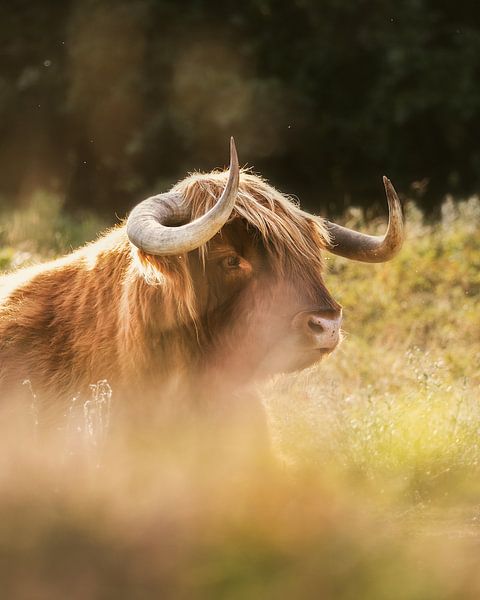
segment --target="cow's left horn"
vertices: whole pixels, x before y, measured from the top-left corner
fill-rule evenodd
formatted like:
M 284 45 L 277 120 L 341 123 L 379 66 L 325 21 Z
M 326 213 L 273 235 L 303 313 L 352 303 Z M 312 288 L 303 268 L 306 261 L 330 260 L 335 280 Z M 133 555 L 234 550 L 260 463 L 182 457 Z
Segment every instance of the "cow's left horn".
M 132 210 L 127 221 L 127 235 L 131 242 L 140 249 L 146 252 L 157 256 L 182 254 L 198 248 L 212 238 L 225 224 L 232 212 L 237 195 L 239 179 L 239 167 L 237 154 L 234 141 L 232 136 L 230 143 L 230 164 L 228 181 L 220 197 L 214 206 L 206 213 L 194 221 L 182 225 L 174 226 L 188 218 L 188 209 L 185 205 L 182 196 L 176 193 L 166 193 L 151 197 L 143 201 Z
M 324 222 L 330 234 L 330 243 L 326 245 L 328 250 L 334 254 L 358 261 L 376 263 L 388 261 L 396 255 L 402 246 L 404 238 L 404 226 L 401 205 L 392 183 L 387 177 L 383 177 L 389 208 L 389 221 L 387 230 L 384 236 L 371 236 L 343 227 L 328 221 Z

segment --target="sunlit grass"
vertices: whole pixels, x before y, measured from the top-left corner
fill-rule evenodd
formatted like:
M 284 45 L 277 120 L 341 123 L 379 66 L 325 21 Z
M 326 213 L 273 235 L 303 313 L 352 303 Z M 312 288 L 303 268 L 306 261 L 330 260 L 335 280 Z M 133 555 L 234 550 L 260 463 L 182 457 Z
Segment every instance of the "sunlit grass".
M 327 285 L 344 306 L 346 338 L 339 350 L 319 366 L 296 375 L 282 376 L 258 388 L 267 412 L 275 457 L 252 446 L 244 424 L 196 419 L 159 423 L 119 423 L 115 398 L 104 381 L 92 388 L 91 399 L 71 399 L 62 422 L 46 437 L 37 426 L 34 397 L 27 384 L 25 415 L 14 428 L 11 407 L 3 406 L 0 451 L 0 575 L 3 597 L 14 598 L 368 598 L 440 599 L 480 597 L 478 546 L 480 539 L 480 201 L 473 199 L 461 204 L 445 203 L 441 222 L 427 226 L 413 206 L 408 209 L 408 239 L 400 256 L 391 263 L 371 266 L 331 258 Z M 55 255 L 88 238 L 93 221 L 70 228 L 70 221 L 58 208 L 15 214 L 0 224 L 5 244 L 0 251 L 0 268 L 6 269 L 22 262 L 26 252 L 35 257 Z M 360 213 L 351 213 L 351 225 L 367 227 Z M 54 228 L 65 233 L 55 239 Z
M 307 461 L 349 474 L 395 502 L 438 503 L 477 502 L 479 498 L 480 428 L 480 306 L 478 285 L 480 274 L 480 202 L 473 200 L 455 205 L 450 202 L 444 205 L 442 222 L 429 226 L 424 225 L 420 216 L 411 206 L 408 212 L 409 239 L 395 262 L 373 267 L 335 259 L 328 281 L 344 305 L 346 339 L 334 357 L 323 365 L 293 378 L 280 377 L 265 394 L 277 447 L 290 462 Z
M 97 217 L 84 211 L 74 215 L 68 214 L 63 208 L 63 202 L 58 196 L 42 191 L 37 191 L 23 206 L 13 211 L 0 211 L 0 269 L 5 269 L 22 265 L 36 259 L 56 256 L 94 239 L 105 224 Z

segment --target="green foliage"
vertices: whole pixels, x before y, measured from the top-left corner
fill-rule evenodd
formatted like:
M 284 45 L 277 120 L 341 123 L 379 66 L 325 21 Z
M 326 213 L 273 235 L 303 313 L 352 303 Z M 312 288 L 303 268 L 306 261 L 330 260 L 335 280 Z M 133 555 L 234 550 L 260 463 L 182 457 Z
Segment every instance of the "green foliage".
M 15 252 L 12 248 L 2 248 L 0 251 L 0 271 L 9 269 L 14 262 Z
M 22 208 L 9 212 L 0 213 L 0 244 L 4 247 L 0 251 L 0 269 L 5 269 L 17 266 L 36 258 L 57 256 L 95 238 L 99 230 L 106 225 L 98 217 L 84 212 L 73 215 L 64 211 L 60 198 L 54 195 L 39 191 L 31 197 L 29 203 Z
M 379 195 L 378 178 L 387 172 L 402 190 L 415 181 L 430 180 L 427 195 L 420 200 L 430 207 L 437 205 L 441 194 L 450 191 L 459 196 L 479 189 L 480 155 L 473 131 L 479 130 L 480 98 L 480 32 L 478 7 L 471 2 L 441 3 L 430 0 L 378 1 L 303 0 L 280 3 L 268 0 L 183 2 L 181 10 L 169 0 L 96 0 L 28 3 L 12 0 L 0 8 L 1 57 L 0 102 L 2 180 L 0 192 L 14 203 L 34 186 L 58 191 L 71 207 L 91 207 L 108 214 L 130 208 L 138 198 L 154 190 L 158 192 L 193 169 L 208 169 L 225 164 L 228 136 L 236 135 L 242 161 L 253 165 L 283 189 L 299 195 L 307 207 L 341 213 L 348 202 L 370 206 Z

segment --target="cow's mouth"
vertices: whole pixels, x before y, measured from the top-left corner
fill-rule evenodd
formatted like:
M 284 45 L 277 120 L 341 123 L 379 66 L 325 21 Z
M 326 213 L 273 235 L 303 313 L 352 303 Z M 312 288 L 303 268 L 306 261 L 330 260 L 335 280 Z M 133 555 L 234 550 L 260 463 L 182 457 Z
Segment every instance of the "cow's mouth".
M 332 353 L 333 349 L 319 348 L 311 350 L 307 352 L 303 352 L 293 359 L 291 364 L 286 370 L 286 372 L 295 372 L 300 371 L 313 365 L 316 363 L 320 362 L 323 358 Z
M 301 371 L 315 364 L 320 362 L 323 358 L 332 353 L 333 349 L 319 348 L 304 350 L 284 350 L 281 352 L 272 352 L 263 362 L 258 372 L 267 375 L 272 375 L 280 373 L 293 373 Z

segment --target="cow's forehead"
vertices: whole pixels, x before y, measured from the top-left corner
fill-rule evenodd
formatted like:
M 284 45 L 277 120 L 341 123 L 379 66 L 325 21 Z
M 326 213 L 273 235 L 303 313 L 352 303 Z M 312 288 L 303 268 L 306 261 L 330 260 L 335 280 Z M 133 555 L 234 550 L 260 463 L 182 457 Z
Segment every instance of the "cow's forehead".
M 258 232 L 241 218 L 235 217 L 224 226 L 221 230 L 209 243 L 208 253 L 214 256 L 234 251 L 242 254 L 246 256 L 255 254 L 262 251 L 263 247 L 259 237 Z
M 267 251 L 270 258 L 280 265 L 287 266 L 297 264 L 297 270 L 312 269 L 320 265 L 320 250 L 324 248 L 328 235 L 321 222 L 301 210 L 293 199 L 278 191 L 261 178 L 249 172 L 241 171 L 240 182 L 231 220 L 232 225 L 238 219 L 244 225 L 244 235 L 238 231 L 230 239 L 236 247 L 243 242 L 245 234 L 251 234 L 259 239 L 261 244 Z M 173 191 L 181 193 L 191 208 L 191 218 L 195 219 L 204 215 L 215 203 L 222 193 L 228 174 L 224 172 L 220 173 L 195 174 L 175 186 Z

